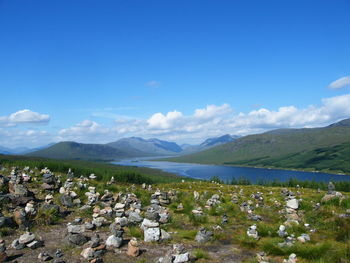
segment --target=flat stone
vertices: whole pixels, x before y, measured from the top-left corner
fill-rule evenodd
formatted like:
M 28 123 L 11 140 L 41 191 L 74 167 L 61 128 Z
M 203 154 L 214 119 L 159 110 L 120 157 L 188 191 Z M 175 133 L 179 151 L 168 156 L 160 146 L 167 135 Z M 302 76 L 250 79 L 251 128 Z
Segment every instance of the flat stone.
M 33 233 L 28 232 L 20 236 L 18 240 L 20 244 L 27 244 L 35 240 L 36 237 L 35 236 Z
M 187 251 L 187 253 L 176 255 L 175 255 L 174 261 L 173 259 L 173 263 L 182 263 L 189 262 L 190 260 L 189 254 Z
M 134 223 L 141 223 L 143 220 L 142 216 L 138 213 L 136 212 L 131 212 L 130 211 L 129 216 L 128 218 L 129 222 Z
M 68 232 L 74 234 L 82 233 L 86 230 L 85 229 L 84 225 L 77 225 L 69 224 L 67 227 Z
M 154 221 L 148 220 L 150 219 L 145 218 L 142 223 L 141 225 L 141 229 L 151 228 L 155 228 L 159 227 L 159 223 Z
M 86 243 L 87 241 L 88 243 L 88 238 L 85 236 L 81 234 L 69 234 L 68 237 L 68 241 L 73 244 L 75 245 L 79 245 L 80 246 Z
M 32 249 L 36 249 L 43 246 L 44 244 L 44 242 L 42 241 L 35 240 L 25 245 L 27 246 L 27 247 Z

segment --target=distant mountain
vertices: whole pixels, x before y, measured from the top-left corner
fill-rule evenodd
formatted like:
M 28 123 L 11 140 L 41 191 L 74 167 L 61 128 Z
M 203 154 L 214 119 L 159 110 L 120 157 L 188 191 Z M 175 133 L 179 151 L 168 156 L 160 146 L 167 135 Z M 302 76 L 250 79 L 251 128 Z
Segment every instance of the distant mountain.
M 200 152 L 206 150 L 215 146 L 231 142 L 239 138 L 241 136 L 235 135 L 231 135 L 227 134 L 225 135 L 221 135 L 223 136 L 209 138 L 197 145 L 192 145 L 186 144 L 181 146 L 183 150 L 180 155 L 185 155 Z
M 121 158 L 133 157 L 136 156 L 129 152 L 114 148 L 110 146 L 101 144 L 87 144 L 72 142 L 60 142 L 47 148 L 43 149 L 27 154 L 29 156 L 42 157 L 56 159 L 62 159 L 101 160 L 111 160 Z
M 21 155 L 36 151 L 46 148 L 47 148 L 55 144 L 56 143 L 50 143 L 50 144 L 34 148 L 22 147 L 13 148 L 1 147 L 0 145 L 0 152 L 1 154 L 16 155 Z
M 171 160 L 181 162 L 207 163 L 220 164 L 245 165 L 258 166 L 270 166 L 283 167 L 276 165 L 277 160 L 285 159 L 284 164 L 292 156 L 301 155 L 310 152 L 308 156 L 312 156 L 311 152 L 321 148 L 325 150 L 329 147 L 333 147 L 333 149 L 337 149 L 335 146 L 350 142 L 350 127 L 349 123 L 350 119 L 347 119 L 323 128 L 286 129 L 282 129 L 268 132 L 261 134 L 250 135 L 236 139 L 235 141 L 214 147 L 204 151 L 171 159 Z M 293 157 L 295 161 L 294 168 L 306 168 L 310 167 L 300 159 Z
M 199 145 L 205 148 L 211 147 L 219 145 L 226 143 L 231 142 L 239 138 L 241 136 L 233 135 L 226 134 L 219 137 L 216 137 L 207 139 L 202 143 Z
M 0 146 L 0 154 L 11 154 L 11 151 L 13 151 L 9 148 Z
M 124 138 L 117 141 L 106 144 L 107 145 L 114 148 L 119 149 L 126 151 L 130 151 L 135 153 L 140 155 L 138 156 L 146 156 L 169 155 L 174 155 L 179 153 L 183 150 L 180 146 L 175 143 L 161 140 L 153 138 L 148 140 L 138 137 L 132 137 L 128 138 Z
M 345 119 L 336 123 L 329 125 L 329 127 L 350 127 L 350 118 L 346 119 Z

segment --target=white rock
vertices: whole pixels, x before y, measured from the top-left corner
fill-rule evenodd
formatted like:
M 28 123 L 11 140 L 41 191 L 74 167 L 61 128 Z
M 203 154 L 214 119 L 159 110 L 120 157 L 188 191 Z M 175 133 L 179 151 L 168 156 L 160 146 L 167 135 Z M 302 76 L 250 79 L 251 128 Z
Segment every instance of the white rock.
M 112 235 L 108 237 L 106 241 L 106 246 L 111 247 L 119 248 L 122 244 L 123 239 L 119 237 L 117 237 L 113 235 Z
M 190 260 L 188 251 L 187 253 L 176 255 L 175 254 L 175 258 L 173 262 L 174 263 L 180 263 L 189 262 Z
M 145 218 L 142 223 L 141 225 L 141 229 L 146 230 L 144 229 L 151 228 L 155 228 L 159 227 L 159 223 L 155 221 L 152 221 L 146 218 Z
M 288 200 L 286 206 L 287 204 L 287 207 L 294 209 L 298 209 L 299 205 L 299 203 L 297 199 L 290 199 L 292 200 Z
M 85 232 L 85 228 L 84 225 L 74 225 L 69 223 L 67 226 L 67 229 L 69 233 L 71 233 L 76 234 Z
M 158 228 L 147 228 L 146 230 L 145 228 L 144 235 L 144 241 L 146 242 L 159 241 L 160 237 L 160 229 Z
M 28 232 L 24 234 L 19 237 L 19 243 L 22 244 L 26 244 L 31 242 L 35 240 L 36 237 L 35 236 L 33 233 Z
M 87 259 L 92 258 L 94 254 L 94 252 L 93 248 L 88 247 L 90 248 L 85 248 L 81 253 L 80 255 L 84 258 Z

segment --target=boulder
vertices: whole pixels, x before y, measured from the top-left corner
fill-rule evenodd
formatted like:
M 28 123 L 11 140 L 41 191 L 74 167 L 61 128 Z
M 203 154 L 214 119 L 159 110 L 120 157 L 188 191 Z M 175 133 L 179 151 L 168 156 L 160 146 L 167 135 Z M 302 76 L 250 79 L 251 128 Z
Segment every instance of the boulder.
M 107 238 L 106 242 L 106 246 L 109 247 L 119 248 L 122 245 L 123 239 L 122 237 L 116 237 L 115 235 L 111 235 Z
M 152 228 L 146 228 L 144 231 L 144 241 L 146 242 L 159 241 L 160 239 L 161 232 L 159 227 L 154 227 Z
M 90 240 L 87 237 L 81 234 L 70 234 L 72 233 L 68 234 L 68 241 L 73 244 L 76 245 L 80 246 L 88 242 Z

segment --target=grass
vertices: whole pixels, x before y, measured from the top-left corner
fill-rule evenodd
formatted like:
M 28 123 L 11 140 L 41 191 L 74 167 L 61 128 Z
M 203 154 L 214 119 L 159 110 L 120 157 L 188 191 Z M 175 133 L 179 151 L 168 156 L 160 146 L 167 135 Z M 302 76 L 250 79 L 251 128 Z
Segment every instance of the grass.
M 298 241 L 291 247 L 281 247 L 277 245 L 285 240 L 277 235 L 278 227 L 286 221 L 285 216 L 282 212 L 285 204 L 285 197 L 281 195 L 281 188 L 257 185 L 247 185 L 241 186 L 216 184 L 208 182 L 189 182 L 183 183 L 175 182 L 173 183 L 160 183 L 152 186 L 154 190 L 158 188 L 167 191 L 171 190 L 177 193 L 172 203 L 167 206 L 171 215 L 171 219 L 169 223 L 161 225 L 161 228 L 172 234 L 172 240 L 162 244 L 154 243 L 145 245 L 149 250 L 157 249 L 157 246 L 170 247 L 174 243 L 184 243 L 187 248 L 196 248 L 192 251 L 197 257 L 200 262 L 220 262 L 220 252 L 221 246 L 234 247 L 244 256 L 244 262 L 256 262 L 254 258 L 257 251 L 265 251 L 270 258 L 270 262 L 280 262 L 292 253 L 296 253 L 300 263 L 315 262 L 326 262 L 345 263 L 350 257 L 350 218 L 339 218 L 339 214 L 344 214 L 350 203 L 350 194 L 343 192 L 344 198 L 330 201 L 321 205 L 319 209 L 315 211 L 314 206 L 327 193 L 323 191 L 319 192 L 313 189 L 288 187 L 295 193 L 299 190 L 301 200 L 298 212 L 300 219 L 300 224 L 287 227 L 287 232 L 297 237 L 304 233 L 309 233 L 311 241 L 303 244 Z M 143 209 L 148 205 L 152 192 L 142 189 L 141 185 L 132 186 L 132 184 L 124 183 L 109 184 L 108 189 L 114 193 L 120 193 L 124 194 L 131 191 L 141 200 Z M 50 214 L 53 212 L 39 210 L 35 220 L 37 229 L 42 226 L 57 222 L 56 214 Z M 240 210 L 240 203 L 251 199 L 255 214 L 262 216 L 263 222 L 258 222 L 249 220 L 246 212 Z M 200 227 L 204 227 L 214 233 L 213 238 L 207 243 L 203 245 L 196 242 L 195 237 Z M 137 225 L 125 227 L 125 235 L 126 239 L 133 237 L 143 241 L 143 231 Z M 92 210 L 81 211 L 78 207 L 73 207 L 67 220 L 79 216 L 85 219 L 91 218 Z M 205 208 L 206 201 L 214 194 L 219 194 L 221 203 L 209 209 Z M 246 231 L 251 224 L 256 224 L 260 239 L 256 240 L 247 236 Z M 90 180 L 88 185 L 95 186 L 98 192 L 102 193 L 106 186 L 106 181 Z M 263 193 L 265 205 L 256 207 L 257 202 L 250 196 L 258 191 Z M 197 217 L 192 214 L 192 208 L 203 207 L 204 216 Z M 231 200 L 233 193 L 238 193 L 242 187 L 243 195 L 238 194 L 239 204 L 234 204 Z M 224 213 L 228 215 L 228 224 L 221 225 L 221 220 Z M 33 188 L 37 188 L 41 178 L 36 174 L 38 182 L 29 183 Z M 194 189 L 200 193 L 200 199 L 196 201 L 193 195 Z M 38 198 L 43 199 L 47 193 L 38 190 Z M 101 232 L 109 233 L 108 225 L 97 230 Z M 5 228 L 1 228 L 0 234 L 6 235 L 11 233 Z M 180 202 L 185 208 L 181 211 L 177 211 L 177 207 Z M 308 223 L 315 233 L 304 227 L 304 223 Z M 77 191 L 79 196 L 84 197 L 85 190 Z M 212 251 L 220 247 L 218 254 L 207 252 Z M 148 253 L 142 255 L 149 262 Z M 55 194 L 53 199 L 57 201 L 59 195 Z M 275 205 L 275 201 L 280 202 L 280 206 Z M 7 217 L 11 214 L 3 210 Z M 75 249 L 67 247 L 67 251 Z M 60 171 L 54 173 L 60 176 Z M 98 204 L 102 208 L 102 201 Z M 217 228 L 218 224 L 222 229 Z
M 36 224 L 41 225 L 50 225 L 55 224 L 59 222 L 61 218 L 59 213 L 57 210 L 53 209 L 39 209 L 35 219 Z
M 206 251 L 202 249 L 198 248 L 196 248 L 195 250 L 194 248 L 193 254 L 196 258 L 196 259 L 200 260 L 198 259 L 208 259 L 206 260 L 210 259 L 209 253 Z

